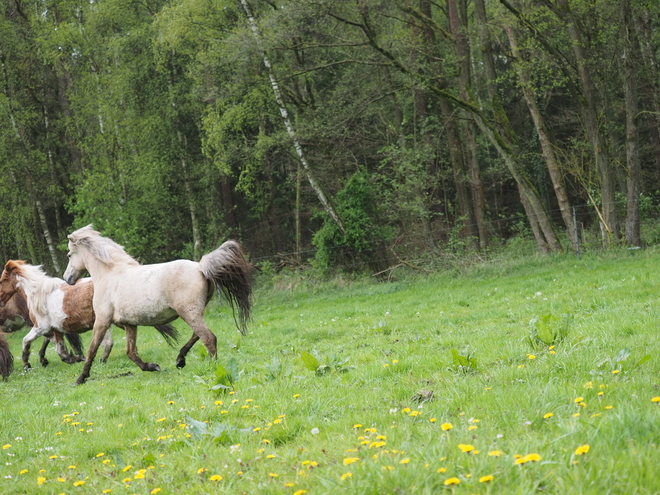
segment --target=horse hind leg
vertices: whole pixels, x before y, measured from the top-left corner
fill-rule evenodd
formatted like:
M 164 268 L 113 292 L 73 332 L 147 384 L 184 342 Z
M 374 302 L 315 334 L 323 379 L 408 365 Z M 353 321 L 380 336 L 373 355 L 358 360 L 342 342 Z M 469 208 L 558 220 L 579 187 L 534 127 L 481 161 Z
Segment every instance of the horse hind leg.
M 51 337 L 49 338 L 54 342 L 56 351 L 62 361 L 68 364 L 71 364 L 82 361 L 81 360 L 80 356 L 71 355 L 68 351 L 62 334 L 58 332 L 53 332 Z
M 186 366 L 186 357 L 188 353 L 193 346 L 200 338 L 195 332 L 193 334 L 187 343 L 180 350 L 175 362 L 177 368 L 182 368 Z
M 2 376 L 3 381 L 6 381 L 8 377 L 13 370 L 13 365 L 14 359 L 9 347 L 8 343 L 4 335 L 0 329 L 0 376 Z
M 103 363 L 107 362 L 109 356 L 114 345 L 113 337 L 110 328 L 106 333 L 102 342 L 103 349 L 103 353 L 100 361 Z
M 217 353 L 217 338 L 210 330 L 204 321 L 203 317 L 203 313 L 184 312 L 183 314 L 179 312 L 180 317 L 189 325 L 195 334 L 181 350 L 177 359 L 177 364 L 182 358 L 185 365 L 185 356 L 192 346 L 197 340 L 195 336 L 202 341 L 208 352 L 209 356 L 216 357 Z
M 137 327 L 132 325 L 123 325 L 126 332 L 127 346 L 127 356 L 143 371 L 160 371 L 160 367 L 157 364 L 145 362 L 139 357 L 137 350 Z
M 98 351 L 98 349 L 106 333 L 109 329 L 111 322 L 108 318 L 101 318 L 97 313 L 94 325 L 92 337 L 83 369 L 76 381 L 76 385 L 80 385 L 86 382 L 90 375 L 92 365 Z

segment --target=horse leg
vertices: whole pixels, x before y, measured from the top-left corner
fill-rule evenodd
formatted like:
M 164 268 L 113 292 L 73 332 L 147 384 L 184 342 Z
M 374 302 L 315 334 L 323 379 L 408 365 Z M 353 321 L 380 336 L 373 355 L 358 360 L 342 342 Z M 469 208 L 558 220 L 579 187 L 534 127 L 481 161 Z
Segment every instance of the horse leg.
M 139 357 L 137 350 L 137 327 L 132 325 L 123 325 L 126 332 L 127 344 L 127 356 L 143 371 L 160 371 L 160 368 L 157 364 L 145 362 Z
M 216 357 L 217 353 L 217 338 L 210 330 L 205 323 L 203 317 L 203 311 L 200 313 L 189 310 L 178 314 L 191 328 L 197 337 L 202 341 L 208 352 L 209 356 Z M 184 349 L 187 354 L 188 351 L 196 341 L 191 338 L 187 344 L 180 350 L 179 358 L 183 352 L 183 357 L 185 358 Z
M 29 359 L 31 343 L 46 332 L 40 331 L 39 327 L 34 327 L 24 336 L 22 343 L 22 357 L 24 369 L 25 370 L 31 369 L 31 366 L 29 362 Z
M 68 364 L 72 364 L 84 360 L 77 356 L 71 355 L 68 350 L 64 341 L 64 336 L 59 332 L 54 331 L 49 338 L 54 342 L 56 351 L 62 361 Z
M 40 364 L 44 367 L 48 366 L 49 362 L 45 356 L 46 351 L 48 346 L 50 342 L 50 340 L 48 337 L 44 336 L 42 345 L 40 349 L 38 354 L 39 356 Z
M 81 385 L 89 378 L 92 365 L 97 353 L 99 347 L 103 339 L 111 324 L 110 318 L 100 318 L 97 313 L 93 329 L 92 337 L 83 369 L 80 375 L 76 381 L 76 385 Z
M 182 368 L 186 366 L 186 358 L 187 354 L 193 346 L 199 339 L 199 336 L 194 332 L 189 340 L 181 349 L 177 357 L 175 362 L 177 368 Z
M 104 363 L 106 362 L 112 349 L 114 345 L 112 334 L 110 328 L 106 333 L 106 334 L 102 342 L 103 349 L 103 353 L 100 361 Z
M 8 377 L 11 373 L 13 369 L 13 362 L 14 358 L 10 351 L 8 343 L 2 330 L 0 330 L 0 376 L 2 376 L 3 381 L 6 381 Z

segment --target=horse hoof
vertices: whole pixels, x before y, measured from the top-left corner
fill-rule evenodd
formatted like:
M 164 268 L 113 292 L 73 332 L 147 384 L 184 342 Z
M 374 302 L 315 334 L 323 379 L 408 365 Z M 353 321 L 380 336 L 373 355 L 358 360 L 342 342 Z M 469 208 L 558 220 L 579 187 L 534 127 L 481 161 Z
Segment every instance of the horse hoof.
M 40 363 L 42 366 L 43 367 L 47 367 L 49 365 L 49 361 L 46 359 L 44 359 L 40 361 Z
M 145 366 L 144 371 L 148 371 L 152 372 L 157 371 L 161 371 L 161 370 L 158 364 L 152 363 L 145 363 Z
M 82 377 L 82 376 L 78 378 L 75 383 L 74 386 L 78 386 L 84 384 L 86 380 L 86 378 Z
M 29 364 L 31 363 L 24 363 L 24 371 L 28 371 L 32 369 L 31 365 Z
M 180 369 L 185 367 L 186 365 L 186 359 L 184 358 L 180 359 L 177 359 L 175 364 L 177 368 L 179 368 Z
M 83 362 L 85 361 L 85 357 L 83 356 L 76 356 L 74 362 Z

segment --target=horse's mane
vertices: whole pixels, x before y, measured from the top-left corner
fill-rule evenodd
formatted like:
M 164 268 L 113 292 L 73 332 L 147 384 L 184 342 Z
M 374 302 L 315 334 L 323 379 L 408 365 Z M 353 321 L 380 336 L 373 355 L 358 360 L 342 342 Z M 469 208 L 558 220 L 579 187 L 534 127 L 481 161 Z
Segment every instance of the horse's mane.
M 16 263 L 12 265 L 14 275 L 19 278 L 18 283 L 25 293 L 26 301 L 31 312 L 36 315 L 43 316 L 47 314 L 47 308 L 46 303 L 48 295 L 54 291 L 59 289 L 61 285 L 65 283 L 62 279 L 50 277 L 46 274 L 41 266 Z
M 83 246 L 87 248 L 94 258 L 107 265 L 112 266 L 116 264 L 125 264 L 138 265 L 139 263 L 125 251 L 123 247 L 111 239 L 103 236 L 97 231 L 93 229 L 91 224 L 77 230 L 68 236 L 68 238 L 73 246 Z

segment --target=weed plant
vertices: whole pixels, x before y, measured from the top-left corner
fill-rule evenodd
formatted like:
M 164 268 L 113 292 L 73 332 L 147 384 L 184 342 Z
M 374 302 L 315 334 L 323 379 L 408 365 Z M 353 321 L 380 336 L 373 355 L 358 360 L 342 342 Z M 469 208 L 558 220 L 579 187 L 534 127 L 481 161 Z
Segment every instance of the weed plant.
M 219 358 L 211 361 L 199 346 L 193 349 L 184 370 L 174 368 L 175 354 L 151 328 L 140 328 L 139 347 L 143 359 L 161 364 L 161 373 L 143 373 L 125 356 L 121 330 L 112 328 L 117 343 L 107 364 L 96 363 L 86 385 L 72 386 L 82 365 L 66 365 L 49 349 L 50 366 L 23 373 L 18 369 L 0 388 L 3 412 L 0 416 L 0 483 L 4 494 L 157 494 L 249 493 L 254 494 L 409 494 L 659 493 L 660 437 L 659 340 L 660 307 L 659 250 L 651 249 L 586 255 L 579 261 L 573 256 L 532 256 L 473 265 L 449 272 L 426 275 L 399 270 L 391 283 L 344 278 L 323 282 L 292 275 L 290 283 L 262 279 L 256 294 L 250 335 L 239 339 L 229 309 L 214 302 L 207 310 L 207 321 L 218 337 Z M 17 360 L 23 332 L 8 337 Z M 177 321 L 185 339 L 190 330 Z

